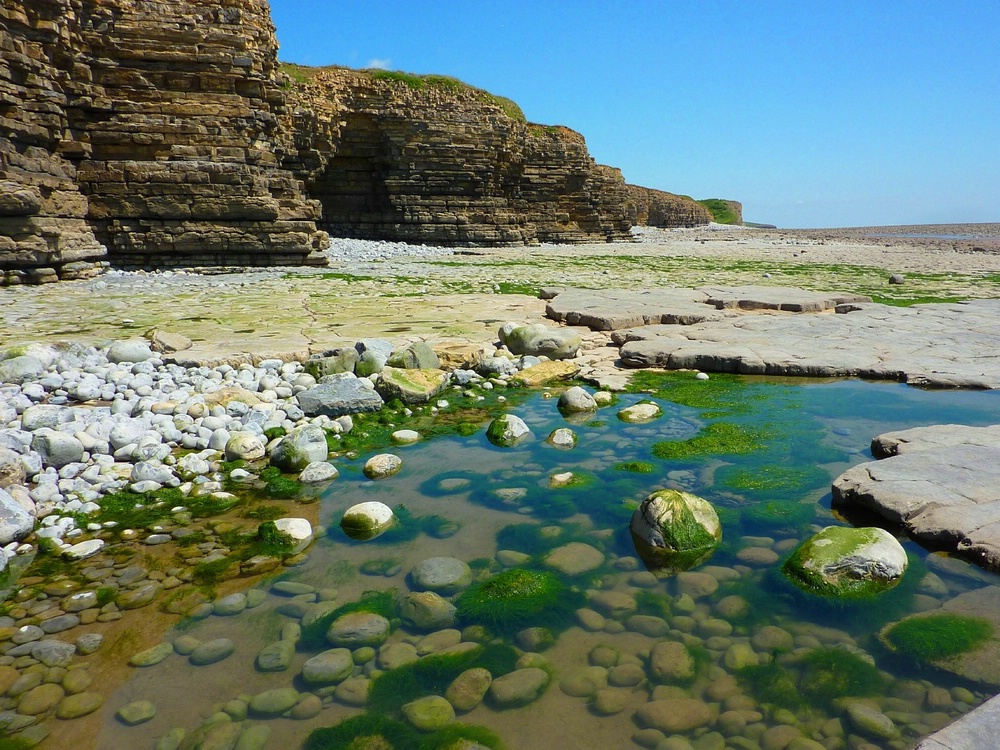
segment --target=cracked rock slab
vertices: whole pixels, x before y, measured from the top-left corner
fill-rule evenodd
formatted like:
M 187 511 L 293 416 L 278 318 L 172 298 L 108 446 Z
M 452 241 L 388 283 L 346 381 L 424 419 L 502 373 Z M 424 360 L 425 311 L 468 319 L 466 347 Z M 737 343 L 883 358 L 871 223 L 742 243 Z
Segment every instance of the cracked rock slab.
M 841 506 L 854 506 L 872 510 L 891 522 L 902 524 L 917 541 L 950 547 L 988 568 L 1000 569 L 1000 436 L 987 445 L 986 436 L 993 434 L 995 429 L 965 428 L 968 443 L 960 443 L 962 428 L 955 424 L 910 430 L 879 436 L 874 442 L 890 446 L 903 434 L 907 440 L 905 451 L 881 460 L 858 465 L 843 473 L 833 484 L 834 504 Z M 945 434 L 952 444 L 942 443 Z
M 636 290 L 598 290 L 570 289 L 558 292 L 546 306 L 546 317 L 572 325 L 587 326 L 594 330 L 605 331 L 660 324 L 687 325 L 726 319 L 725 310 L 808 312 L 815 313 L 834 310 L 838 305 L 871 302 L 869 297 L 855 294 L 820 292 L 786 287 L 752 286 L 739 287 L 667 288 Z
M 845 314 L 733 313 L 720 320 L 683 326 L 657 326 L 649 329 L 639 328 L 616 333 L 614 339 L 622 343 L 620 353 L 623 364 L 630 367 L 688 368 L 714 372 L 766 375 L 832 377 L 854 377 L 900 381 L 922 386 L 1000 389 L 1000 300 L 978 300 L 967 303 L 918 305 L 906 309 L 876 304 L 853 305 Z
M 587 326 L 593 330 L 605 331 L 663 323 L 688 325 L 709 320 L 720 320 L 724 315 L 708 305 L 708 295 L 697 290 L 664 288 L 651 290 L 595 290 L 573 289 L 563 291 L 547 304 L 546 317 L 574 326 Z

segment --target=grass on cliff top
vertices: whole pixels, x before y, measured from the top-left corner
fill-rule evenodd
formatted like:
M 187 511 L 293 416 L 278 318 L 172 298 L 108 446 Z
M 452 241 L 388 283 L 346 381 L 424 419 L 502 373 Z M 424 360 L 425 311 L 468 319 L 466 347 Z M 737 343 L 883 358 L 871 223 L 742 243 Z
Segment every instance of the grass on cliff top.
M 713 217 L 713 221 L 720 224 L 740 224 L 739 218 L 727 201 L 714 198 L 696 201 L 707 208 Z
M 522 123 L 527 122 L 524 113 L 516 103 L 507 98 L 494 95 L 484 90 L 472 86 L 454 77 L 434 74 L 422 75 L 398 71 L 375 69 L 367 71 L 371 76 L 373 80 L 384 81 L 401 84 L 413 90 L 437 89 L 453 93 L 472 92 L 482 101 L 493 104 L 501 108 L 509 118 Z

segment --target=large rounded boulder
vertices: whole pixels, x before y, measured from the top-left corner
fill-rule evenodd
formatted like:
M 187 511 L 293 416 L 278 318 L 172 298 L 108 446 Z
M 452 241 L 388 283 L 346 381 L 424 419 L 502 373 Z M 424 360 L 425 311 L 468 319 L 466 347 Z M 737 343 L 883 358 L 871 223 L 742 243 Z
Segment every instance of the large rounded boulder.
M 501 342 L 505 344 L 511 352 L 517 355 L 547 356 L 551 359 L 568 359 L 576 356 L 582 344 L 582 339 L 579 334 L 569 328 L 551 328 L 541 323 L 516 327 L 509 331 L 501 330 Z
M 819 595 L 848 598 L 863 598 L 875 595 L 892 588 L 901 580 L 908 563 L 906 553 L 898 541 L 889 532 L 877 527 L 858 528 L 831 526 L 825 528 L 801 544 L 792 554 L 783 566 L 785 575 L 802 588 Z
M 634 512 L 630 525 L 630 531 L 638 554 L 652 571 L 668 574 L 689 568 L 710 557 L 721 540 L 722 533 L 719 518 L 713 506 L 706 500 L 690 493 L 669 489 L 663 489 L 650 494 Z

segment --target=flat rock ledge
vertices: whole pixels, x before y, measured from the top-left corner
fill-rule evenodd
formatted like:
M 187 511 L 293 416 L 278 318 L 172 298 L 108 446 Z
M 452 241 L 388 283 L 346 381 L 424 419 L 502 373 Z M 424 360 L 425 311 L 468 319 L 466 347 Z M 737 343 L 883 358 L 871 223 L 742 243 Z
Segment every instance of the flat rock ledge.
M 931 735 L 918 745 L 916 750 L 969 750 L 993 747 L 1000 732 L 1000 695 L 988 701 L 943 729 Z
M 634 290 L 566 290 L 548 302 L 547 316 L 574 325 L 586 325 L 596 330 L 613 331 L 612 341 L 620 347 L 621 364 L 635 368 L 654 367 L 764 375 L 831 377 L 856 377 L 904 382 L 918 386 L 1000 389 L 1000 300 L 975 300 L 970 302 L 896 307 L 873 303 L 860 296 L 778 287 Z
M 986 568 L 1000 571 L 1000 426 L 979 428 L 956 425 L 939 425 L 880 435 L 873 443 L 886 458 L 858 465 L 843 473 L 833 484 L 833 504 L 842 507 L 854 506 L 872 510 L 891 522 L 899 523 L 918 541 L 955 550 Z
M 745 286 L 739 287 L 666 288 L 638 290 L 596 290 L 574 289 L 562 290 L 546 306 L 546 317 L 571 325 L 589 326 L 592 330 L 607 331 L 657 324 L 690 325 L 707 321 L 712 322 L 725 319 L 725 310 L 807 312 L 816 313 L 835 310 L 836 306 L 851 303 L 871 303 L 871 297 L 844 293 L 818 292 L 791 287 Z

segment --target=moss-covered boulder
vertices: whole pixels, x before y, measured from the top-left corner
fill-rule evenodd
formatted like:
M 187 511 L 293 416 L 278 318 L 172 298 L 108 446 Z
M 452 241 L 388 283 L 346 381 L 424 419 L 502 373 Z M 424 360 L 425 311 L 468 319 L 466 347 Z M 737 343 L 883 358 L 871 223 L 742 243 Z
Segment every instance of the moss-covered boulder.
M 707 501 L 695 495 L 677 490 L 663 489 L 650 494 L 634 512 L 630 525 L 630 531 L 638 554 L 651 570 L 668 574 L 687 569 L 709 558 L 721 540 L 722 532 L 719 518 L 713 506 Z
M 293 430 L 282 438 L 275 448 L 270 458 L 271 465 L 288 472 L 301 471 L 311 463 L 325 461 L 329 453 L 325 431 L 317 425 L 307 424 Z
M 398 368 L 388 366 L 382 369 L 376 387 L 379 394 L 387 401 L 398 399 L 407 404 L 419 404 L 426 403 L 439 394 L 447 387 L 449 380 L 449 373 L 439 369 Z
M 959 595 L 945 602 L 940 609 L 911 615 L 887 626 L 878 635 L 884 646 L 908 660 L 930 666 L 983 686 L 994 692 L 1000 689 L 1000 587 L 986 586 Z
M 393 524 L 395 517 L 392 510 L 384 504 L 376 501 L 371 501 L 352 506 L 344 513 L 340 525 L 345 534 L 354 540 L 365 541 L 377 537 Z
M 805 590 L 824 596 L 848 598 L 864 598 L 876 595 L 892 588 L 901 580 L 908 563 L 905 551 L 896 539 L 886 531 L 876 527 L 856 528 L 831 526 L 825 528 L 801 544 L 792 554 L 783 566 L 785 575 Z
M 432 370 L 439 369 L 441 365 L 439 357 L 431 346 L 423 342 L 415 342 L 392 352 L 387 361 L 387 366 L 391 368 Z
M 513 447 L 527 439 L 531 434 L 530 430 L 521 418 L 511 414 L 504 414 L 492 421 L 487 430 L 487 438 L 493 444 L 499 447 Z

